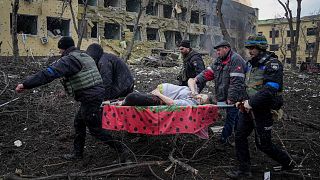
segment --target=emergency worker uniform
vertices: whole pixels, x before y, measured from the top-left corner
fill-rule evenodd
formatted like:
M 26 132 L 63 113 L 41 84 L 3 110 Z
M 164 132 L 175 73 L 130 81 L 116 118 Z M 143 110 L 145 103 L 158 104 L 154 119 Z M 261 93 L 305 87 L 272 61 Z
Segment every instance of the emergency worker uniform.
M 47 68 L 27 78 L 23 83 L 25 89 L 29 89 L 49 83 L 55 79 L 62 78 L 62 83 L 66 91 L 69 95 L 73 96 L 76 101 L 82 102 L 74 120 L 75 135 L 74 144 L 74 151 L 68 158 L 72 159 L 75 158 L 81 158 L 83 155 L 86 133 L 86 127 L 88 127 L 90 134 L 101 140 L 120 152 L 123 152 L 122 145 L 113 140 L 112 136 L 107 131 L 102 128 L 100 107 L 103 100 L 104 90 L 101 77 L 94 61 L 89 55 L 78 50 L 73 46 L 69 47 L 67 46 L 60 59 L 55 62 Z M 64 37 L 58 42 L 60 43 L 66 41 L 74 41 L 69 37 Z M 58 48 L 62 49 L 63 45 L 58 44 Z
M 203 87 L 207 81 L 214 80 L 215 88 L 215 97 L 217 102 L 227 102 L 228 99 L 233 103 L 243 100 L 247 98 L 245 88 L 245 75 L 246 63 L 244 59 L 238 54 L 231 50 L 224 56 L 226 57 L 217 58 L 215 62 L 209 67 L 201 73 L 196 77 L 197 87 Z M 231 108 L 226 109 L 227 114 L 225 124 L 222 132 L 221 139 L 221 143 L 226 143 L 229 137 L 232 133 L 238 119 L 238 109 L 235 107 Z M 218 48 L 219 44 L 214 48 Z M 229 45 L 228 43 L 223 45 Z
M 292 162 L 288 154 L 277 147 L 272 143 L 271 136 L 271 131 L 273 127 L 273 122 L 271 110 L 279 110 L 283 103 L 282 95 L 281 94 L 283 87 L 283 65 L 277 58 L 277 56 L 273 53 L 265 51 L 267 44 L 265 38 L 259 39 L 250 36 L 245 47 L 250 48 L 253 46 L 261 50 L 259 55 L 251 59 L 247 64 L 246 81 L 247 91 L 249 98 L 248 103 L 252 108 L 250 112 L 239 112 L 239 119 L 236 131 L 235 138 L 236 155 L 239 162 L 239 169 L 238 173 L 243 173 L 250 172 L 250 157 L 247 137 L 251 134 L 254 129 L 255 132 L 255 138 L 256 146 L 270 157 L 282 165 L 283 169 L 288 169 L 292 166 Z M 262 38 L 259 35 L 258 38 Z

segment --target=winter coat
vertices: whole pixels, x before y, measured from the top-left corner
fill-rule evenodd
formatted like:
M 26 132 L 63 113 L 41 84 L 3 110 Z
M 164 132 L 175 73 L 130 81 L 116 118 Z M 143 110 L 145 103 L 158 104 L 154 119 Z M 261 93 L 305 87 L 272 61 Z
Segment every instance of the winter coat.
M 66 77 L 66 78 L 71 77 L 81 71 L 82 67 L 81 63 L 73 56 L 68 53 L 75 51 L 80 51 L 75 48 L 76 47 L 72 47 L 68 49 L 62 54 L 62 55 L 60 59 L 52 63 L 50 66 L 43 70 L 35 74 L 30 76 L 23 82 L 24 88 L 29 89 L 52 82 L 55 79 L 59 78 Z M 104 90 L 102 83 L 101 83 L 88 88 L 78 90 L 74 92 L 74 96 L 75 100 L 82 102 L 87 102 L 91 100 L 100 99 L 102 98 Z
M 184 57 L 183 62 L 183 66 L 178 78 L 180 85 L 187 86 L 188 79 L 190 78 L 194 78 L 205 69 L 204 63 L 202 58 L 200 54 L 197 52 L 193 50 L 192 50 Z
M 115 55 L 107 53 L 103 53 L 98 62 L 97 61 L 97 66 L 99 70 L 102 77 L 105 90 L 104 97 L 109 100 L 118 98 L 121 96 L 126 96 L 130 91 L 131 93 L 134 85 L 134 80 L 132 75 L 128 67 L 120 58 Z
M 215 62 L 212 65 L 202 72 L 196 77 L 197 81 L 198 87 L 202 87 L 207 81 L 214 80 L 215 86 L 215 97 L 218 102 L 225 102 L 229 100 L 234 103 L 243 100 L 247 97 L 245 89 L 245 77 L 246 63 L 244 59 L 238 54 L 230 50 L 227 55 L 223 58 L 217 58 Z

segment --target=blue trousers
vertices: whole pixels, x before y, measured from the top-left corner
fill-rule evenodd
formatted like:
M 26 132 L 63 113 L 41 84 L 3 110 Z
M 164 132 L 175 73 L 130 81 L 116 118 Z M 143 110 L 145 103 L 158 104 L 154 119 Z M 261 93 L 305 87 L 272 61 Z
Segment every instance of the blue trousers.
M 250 171 L 250 166 L 251 166 L 249 149 L 248 144 L 248 137 L 255 129 L 255 140 L 257 148 L 266 154 L 271 158 L 276 161 L 283 166 L 288 166 L 291 160 L 291 159 L 285 151 L 283 151 L 273 144 L 271 138 L 272 135 L 271 132 L 273 124 L 272 116 L 269 109 L 264 112 L 257 112 L 253 111 L 255 118 L 253 121 L 251 114 L 239 112 L 239 119 L 235 135 L 235 142 L 236 152 L 237 158 L 239 162 L 239 170 L 246 171 Z
M 228 139 L 231 135 L 234 130 L 235 129 L 236 129 L 237 124 L 239 117 L 239 112 L 238 108 L 234 107 L 230 108 L 227 108 L 226 111 L 226 117 L 224 126 L 222 131 L 221 138 L 221 143 L 226 143 Z

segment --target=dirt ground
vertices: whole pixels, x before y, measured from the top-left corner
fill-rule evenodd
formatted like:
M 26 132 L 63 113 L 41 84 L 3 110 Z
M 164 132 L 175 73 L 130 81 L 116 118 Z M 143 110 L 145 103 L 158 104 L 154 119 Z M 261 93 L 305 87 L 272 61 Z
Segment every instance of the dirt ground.
M 33 89 L 21 94 L 17 94 L 13 91 L 17 83 L 22 81 L 27 75 L 45 67 L 46 61 L 34 62 L 15 62 L 5 59 L 0 62 L 0 171 L 1 179 L 8 177 L 16 179 L 22 178 L 39 179 L 150 179 L 227 179 L 225 172 L 235 167 L 237 163 L 233 147 L 228 147 L 223 151 L 216 149 L 218 135 L 211 132 L 209 140 L 202 140 L 192 135 L 179 135 L 175 142 L 175 136 L 165 136 L 151 137 L 131 135 L 124 132 L 111 132 L 131 150 L 130 158 L 133 162 L 125 166 L 121 166 L 116 162 L 118 154 L 107 146 L 88 135 L 86 143 L 84 160 L 75 161 L 67 161 L 61 158 L 62 154 L 69 152 L 73 141 L 73 118 L 79 104 L 69 97 L 61 96 L 62 87 L 57 80 L 48 85 Z M 281 173 L 272 169 L 279 165 L 256 149 L 252 135 L 249 140 L 254 179 L 263 179 L 264 172 L 271 171 L 271 179 L 320 179 L 320 93 L 319 87 L 320 81 L 320 75 L 301 74 L 297 72 L 285 71 L 285 89 L 284 93 L 285 101 L 284 111 L 285 115 L 283 119 L 274 123 L 273 139 L 276 144 L 284 148 L 301 167 L 292 172 Z M 135 65 L 131 68 L 136 80 L 136 90 L 143 92 L 149 92 L 158 84 L 164 82 L 177 83 L 176 78 L 178 67 L 165 68 L 161 67 L 155 68 Z M 168 158 L 174 148 L 173 158 L 187 164 L 199 171 L 196 175 L 184 169 L 179 165 L 172 165 Z M 223 125 L 223 118 L 220 118 L 214 125 Z M 212 91 L 211 87 L 205 91 Z

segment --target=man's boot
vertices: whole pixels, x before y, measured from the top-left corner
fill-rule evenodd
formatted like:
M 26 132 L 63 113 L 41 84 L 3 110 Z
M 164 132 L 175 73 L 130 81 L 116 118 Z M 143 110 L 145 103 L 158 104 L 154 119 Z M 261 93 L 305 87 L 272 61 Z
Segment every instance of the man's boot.
M 81 153 L 77 153 L 73 151 L 70 153 L 62 155 L 63 158 L 67 160 L 76 160 L 83 159 L 83 154 Z
M 246 171 L 238 170 L 234 171 L 235 170 L 227 172 L 226 171 L 226 175 L 230 178 L 235 179 L 245 179 L 252 178 L 252 174 L 251 171 Z

